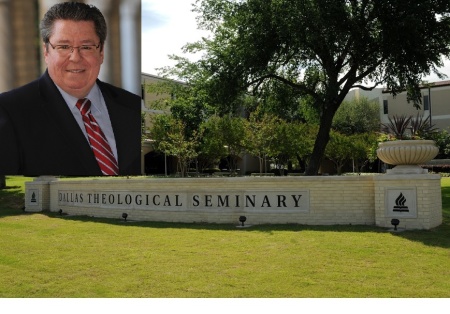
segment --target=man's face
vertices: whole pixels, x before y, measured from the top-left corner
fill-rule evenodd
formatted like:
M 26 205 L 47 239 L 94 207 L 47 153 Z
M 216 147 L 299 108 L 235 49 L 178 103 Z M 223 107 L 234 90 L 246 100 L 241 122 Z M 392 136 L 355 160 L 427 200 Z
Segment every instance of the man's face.
M 49 45 L 47 49 L 44 43 L 44 54 L 49 74 L 53 81 L 66 92 L 75 97 L 80 98 L 84 98 L 94 85 L 98 76 L 104 55 L 103 49 L 99 48 L 89 54 L 80 53 L 79 49 L 74 48 L 72 52 L 64 56 Z M 98 45 L 100 41 L 95 31 L 95 27 L 93 21 L 83 21 L 59 20 L 54 23 L 53 29 L 53 33 L 49 40 L 53 47 L 60 45 L 69 45 L 75 47 L 86 45 Z

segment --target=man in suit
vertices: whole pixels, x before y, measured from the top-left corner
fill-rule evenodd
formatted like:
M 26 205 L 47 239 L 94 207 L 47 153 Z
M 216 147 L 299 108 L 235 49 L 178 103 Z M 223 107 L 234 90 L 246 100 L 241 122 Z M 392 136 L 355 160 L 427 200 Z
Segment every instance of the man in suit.
M 93 6 L 81 3 L 66 2 L 54 5 L 45 15 L 40 25 L 44 54 L 47 70 L 40 78 L 24 86 L 0 95 L 0 174 L 50 175 L 86 176 L 109 175 L 140 175 L 141 119 L 140 108 L 141 100 L 139 96 L 98 80 L 98 76 L 104 56 L 103 48 L 106 37 L 106 22 L 100 11 Z

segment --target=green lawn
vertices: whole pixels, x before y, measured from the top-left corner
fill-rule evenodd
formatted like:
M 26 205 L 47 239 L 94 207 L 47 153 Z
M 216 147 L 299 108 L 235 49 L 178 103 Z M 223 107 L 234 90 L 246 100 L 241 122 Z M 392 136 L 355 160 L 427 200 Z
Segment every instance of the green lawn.
M 0 191 L 0 297 L 221 297 L 432 297 L 450 298 L 450 177 L 441 180 L 445 223 L 431 231 L 410 231 L 391 233 L 381 228 L 366 226 L 310 226 L 288 225 L 258 226 L 240 229 L 232 225 L 156 223 L 146 222 L 124 222 L 119 220 L 64 216 L 48 213 L 29 214 L 22 211 L 24 182 L 30 178 L 8 177 L 7 181 L 8 189 Z

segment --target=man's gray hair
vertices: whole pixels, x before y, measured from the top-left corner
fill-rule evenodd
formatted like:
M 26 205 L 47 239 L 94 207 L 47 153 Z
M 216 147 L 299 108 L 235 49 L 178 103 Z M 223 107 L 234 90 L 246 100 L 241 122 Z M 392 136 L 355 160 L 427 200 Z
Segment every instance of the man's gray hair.
M 107 27 L 105 19 L 99 9 L 92 5 L 76 2 L 63 2 L 65 3 L 60 3 L 53 6 L 46 12 L 40 24 L 40 30 L 42 39 L 45 44 L 49 44 L 49 40 L 53 33 L 53 27 L 55 22 L 59 20 L 86 21 L 90 21 L 94 22 L 96 34 L 97 34 L 100 40 L 101 50 L 103 47 L 107 33 Z

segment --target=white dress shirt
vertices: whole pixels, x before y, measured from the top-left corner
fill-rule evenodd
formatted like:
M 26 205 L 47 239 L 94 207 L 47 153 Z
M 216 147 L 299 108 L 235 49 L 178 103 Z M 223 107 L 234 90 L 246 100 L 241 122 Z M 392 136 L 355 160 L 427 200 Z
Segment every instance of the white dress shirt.
M 117 161 L 118 159 L 117 150 L 115 138 L 106 104 L 99 87 L 96 83 L 86 97 L 91 101 L 91 112 L 94 117 L 99 125 L 105 136 Z M 57 86 L 73 115 L 85 136 L 87 141 L 89 142 L 88 135 L 86 131 L 80 110 L 76 106 L 78 98 L 72 96 L 64 91 L 58 86 Z

